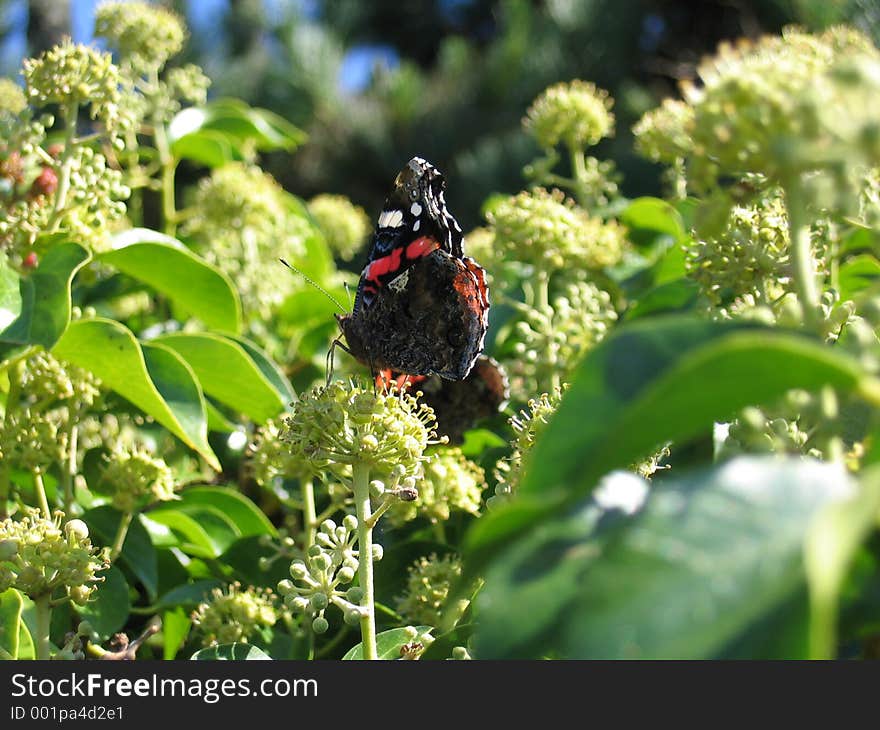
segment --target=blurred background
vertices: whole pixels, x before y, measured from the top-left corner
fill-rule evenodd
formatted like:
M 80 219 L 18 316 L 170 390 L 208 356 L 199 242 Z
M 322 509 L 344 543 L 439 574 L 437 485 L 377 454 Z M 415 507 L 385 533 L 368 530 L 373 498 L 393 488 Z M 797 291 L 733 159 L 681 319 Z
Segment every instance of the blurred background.
M 529 104 L 549 83 L 576 78 L 589 79 L 612 93 L 618 133 L 594 152 L 598 158 L 613 158 L 622 174 L 622 192 L 630 197 L 659 191 L 658 170 L 633 154 L 629 130 L 635 119 L 665 96 L 676 93 L 677 82 L 693 77 L 694 65 L 722 41 L 774 32 L 793 22 L 813 31 L 846 21 L 879 39 L 880 5 L 876 0 L 714 0 L 679 2 L 659 0 L 238 0 L 170 0 L 164 3 L 186 17 L 191 33 L 186 51 L 174 61 L 199 63 L 212 79 L 211 97 L 235 96 L 278 113 L 310 132 L 310 141 L 295 153 L 267 157 L 263 164 L 288 190 L 307 198 L 319 192 L 345 193 L 374 216 L 398 169 L 415 154 L 433 161 L 452 182 L 447 198 L 465 229 L 481 224 L 480 206 L 490 193 L 517 191 L 523 187 L 522 169 L 538 152 L 519 124 Z M 0 75 L 16 76 L 23 58 L 40 53 L 66 35 L 83 42 L 91 41 L 95 0 L 0 0 Z

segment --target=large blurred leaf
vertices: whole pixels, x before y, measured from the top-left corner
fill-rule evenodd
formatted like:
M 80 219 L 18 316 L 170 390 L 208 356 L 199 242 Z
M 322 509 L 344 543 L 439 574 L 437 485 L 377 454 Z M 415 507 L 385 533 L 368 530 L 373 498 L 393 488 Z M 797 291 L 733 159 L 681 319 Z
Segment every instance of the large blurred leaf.
M 772 401 L 794 387 L 813 391 L 827 384 L 843 391 L 860 391 L 876 402 L 879 392 L 876 381 L 866 375 L 856 362 L 837 351 L 803 337 L 753 326 L 705 321 L 690 317 L 672 316 L 637 321 L 622 327 L 591 352 L 576 369 L 558 411 L 530 453 L 524 478 L 514 503 L 491 512 L 475 522 L 467 538 L 472 554 L 508 539 L 558 502 L 572 502 L 589 492 L 603 475 L 615 469 L 625 468 L 667 441 L 680 442 L 711 430 L 713 422 L 730 419 L 740 407 Z
M 176 239 L 149 229 L 137 228 L 118 233 L 113 239 L 113 249 L 99 255 L 97 259 L 150 286 L 167 297 L 188 313 L 198 318 L 209 328 L 237 333 L 241 325 L 241 306 L 235 286 L 226 274 L 197 256 Z
M 805 560 L 809 583 L 811 607 L 810 654 L 812 658 L 833 658 L 836 648 L 839 597 L 848 572 L 857 552 L 869 534 L 876 526 L 880 508 L 880 467 L 874 466 L 864 471 L 860 477 L 860 490 L 850 499 L 835 503 L 823 510 L 815 521 L 808 536 Z
M 187 637 L 192 623 L 189 613 L 178 607 L 171 610 L 167 610 L 163 613 L 162 618 L 163 659 L 168 660 L 174 659 Z
M 691 280 L 682 278 L 663 283 L 649 290 L 635 302 L 626 312 L 625 320 L 632 320 L 651 315 L 689 310 L 696 303 L 699 290 L 699 286 Z
M 849 259 L 840 265 L 838 275 L 840 293 L 842 299 L 851 299 L 858 293 L 877 283 L 880 278 L 880 263 L 872 254 L 860 254 Z
M 291 399 L 289 387 L 283 392 L 278 389 L 277 382 L 284 382 L 283 376 L 277 373 L 274 382 L 269 380 L 251 355 L 238 342 L 214 333 L 174 333 L 155 338 L 153 342 L 160 343 L 172 349 L 185 359 L 193 369 L 206 393 L 216 400 L 246 415 L 257 423 L 262 423 L 281 412 Z
M 105 385 L 137 406 L 189 446 L 201 454 L 212 467 L 219 469 L 219 463 L 207 441 L 207 420 L 203 394 L 186 363 L 169 349 L 156 345 L 141 347 L 134 335 L 121 324 L 112 320 L 97 318 L 73 322 L 53 349 L 55 355 L 96 375 Z
M 621 214 L 620 220 L 627 228 L 629 239 L 640 246 L 648 246 L 656 243 L 658 238 L 665 238 L 673 242 L 678 242 L 686 238 L 686 233 L 681 215 L 671 204 L 661 199 L 649 197 L 643 197 L 633 200 Z
M 745 637 L 753 658 L 799 658 L 807 655 L 804 543 L 815 517 L 823 508 L 851 495 L 855 486 L 842 466 L 807 460 L 743 457 L 705 471 L 655 482 L 642 509 L 631 497 L 633 475 L 612 475 L 602 490 L 563 516 L 537 524 L 498 554 L 485 571 L 486 583 L 476 599 L 480 620 L 475 630 L 476 655 L 482 658 L 520 658 L 552 655 L 576 658 L 714 658 L 739 655 Z
M 20 278 L 8 266 L 4 257 L 0 257 L 0 341 L 0 361 L 6 358 L 17 348 L 31 344 L 41 345 L 49 350 L 65 331 L 69 323 L 71 310 L 70 287 L 74 275 L 89 260 L 89 253 L 76 243 L 68 242 L 57 244 L 47 251 L 37 268 Z

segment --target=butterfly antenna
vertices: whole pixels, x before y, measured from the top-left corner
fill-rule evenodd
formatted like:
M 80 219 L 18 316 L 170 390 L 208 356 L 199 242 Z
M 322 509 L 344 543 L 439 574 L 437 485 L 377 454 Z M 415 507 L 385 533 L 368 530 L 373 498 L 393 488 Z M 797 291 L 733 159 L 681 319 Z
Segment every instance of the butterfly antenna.
M 341 312 L 348 313 L 350 310 L 343 307 L 330 293 L 302 271 L 289 263 L 284 259 L 280 257 L 279 261 L 292 271 L 300 275 L 304 280 L 326 296 L 332 303 L 339 308 Z
M 349 300 L 349 310 L 352 310 L 354 306 L 350 288 L 347 282 L 343 282 L 343 285 Z

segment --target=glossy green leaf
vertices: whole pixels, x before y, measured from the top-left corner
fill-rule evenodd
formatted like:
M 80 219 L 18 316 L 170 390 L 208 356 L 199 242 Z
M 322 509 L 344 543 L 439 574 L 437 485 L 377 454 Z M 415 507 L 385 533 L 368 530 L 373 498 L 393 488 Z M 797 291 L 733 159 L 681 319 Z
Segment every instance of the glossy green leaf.
M 279 149 L 291 150 L 305 141 L 306 137 L 305 133 L 277 115 L 267 110 L 254 108 L 238 100 L 220 99 L 201 107 L 191 107 L 179 112 L 169 124 L 168 135 L 174 152 L 176 143 L 186 136 L 197 132 L 212 131 L 221 134 L 234 145 L 250 144 L 260 151 Z
M 215 646 L 200 650 L 193 654 L 191 660 L 209 660 L 213 661 L 222 660 L 271 660 L 271 657 L 257 647 L 248 644 L 236 643 Z
M 156 608 L 172 608 L 180 606 L 192 607 L 206 600 L 213 589 L 224 585 L 221 581 L 214 579 L 205 579 L 196 581 L 179 586 L 165 593 L 156 604 Z
M 21 629 L 22 597 L 15 588 L 10 588 L 0 594 L 0 651 L 0 659 L 7 658 L 17 659 L 19 652 L 19 638 Z
M 844 392 L 857 390 L 876 400 L 879 392 L 875 381 L 866 376 L 858 363 L 841 353 L 804 337 L 748 325 L 712 322 L 681 316 L 671 316 L 639 320 L 622 327 L 588 354 L 575 371 L 561 405 L 531 453 L 515 504 L 490 512 L 474 524 L 467 539 L 472 553 L 509 538 L 558 501 L 574 501 L 592 490 L 604 473 L 631 465 L 667 441 L 683 442 L 701 433 L 709 433 L 714 422 L 727 420 L 743 407 L 772 401 L 793 388 L 816 390 L 828 384 Z
M 259 424 L 281 412 L 289 401 L 289 394 L 278 390 L 276 386 L 278 379 L 271 381 L 246 350 L 235 340 L 213 333 L 174 333 L 155 338 L 153 342 L 160 343 L 174 350 L 191 366 L 205 392 L 216 400 L 246 415 Z
M 150 600 L 156 599 L 158 582 L 158 572 L 156 551 L 149 535 L 139 517 L 133 520 L 128 529 L 119 560 L 122 566 L 130 570 L 146 589 Z M 82 517 L 88 526 L 94 540 L 100 545 L 109 547 L 113 544 L 121 518 L 121 513 L 110 506 L 104 505 L 85 512 Z
M 850 299 L 860 292 L 876 284 L 880 278 L 880 262 L 872 254 L 860 254 L 849 259 L 840 265 L 838 275 L 840 293 L 842 299 Z
M 182 492 L 179 500 L 174 505 L 176 509 L 187 512 L 198 512 L 206 507 L 223 514 L 234 526 L 240 538 L 258 535 L 276 536 L 277 531 L 265 514 L 248 498 L 234 489 L 205 486 L 203 487 L 191 487 Z
M 131 608 L 128 585 L 124 575 L 117 567 L 111 566 L 108 570 L 100 572 L 97 577 L 103 579 L 96 591 L 85 606 L 76 608 L 80 616 L 91 624 L 95 632 L 105 639 L 123 628 L 129 616 Z
M 843 466 L 802 459 L 742 457 L 710 469 L 660 480 L 650 487 L 632 474 L 615 472 L 592 497 L 564 514 L 537 524 L 498 553 L 484 572 L 485 585 L 477 597 L 476 655 L 483 659 L 558 656 L 573 658 L 650 658 L 695 659 L 735 657 L 745 653 L 753 658 L 795 658 L 807 656 L 805 542 L 818 513 L 852 494 L 855 486 Z
M 216 558 L 222 551 L 221 547 L 212 539 L 203 525 L 195 517 L 170 507 L 150 510 L 144 517 L 156 544 L 162 547 L 176 547 L 190 555 L 205 558 Z M 163 526 L 167 530 L 156 530 L 154 523 Z
M 146 284 L 166 296 L 187 313 L 198 318 L 209 328 L 237 333 L 241 326 L 241 306 L 236 288 L 226 274 L 197 256 L 176 239 L 148 229 L 136 228 L 117 234 L 113 240 L 113 249 L 99 255 L 97 259 Z
M 132 333 L 120 323 L 110 320 L 98 318 L 73 322 L 53 349 L 53 353 L 60 358 L 91 372 L 101 379 L 104 385 L 128 400 L 152 417 L 188 446 L 200 453 L 213 468 L 219 469 L 219 463 L 207 441 L 207 422 L 203 394 L 185 362 L 169 350 L 154 346 L 142 348 Z
M 628 309 L 624 318 L 626 320 L 632 320 L 651 315 L 676 312 L 692 309 L 697 300 L 699 292 L 699 286 L 694 282 L 688 279 L 677 279 L 657 286 L 647 292 Z
M 244 350 L 261 372 L 266 379 L 275 389 L 287 405 L 296 400 L 297 396 L 295 391 L 281 368 L 261 349 L 254 343 L 243 337 L 229 337 Z
M 168 661 L 174 659 L 187 637 L 192 623 L 189 613 L 178 607 L 171 610 L 166 610 L 162 615 L 163 658 Z
M 406 627 L 393 629 L 379 633 L 376 637 L 378 660 L 395 660 L 400 659 L 400 650 L 403 645 L 414 641 L 418 641 L 425 635 L 429 635 L 433 628 L 429 626 L 419 626 L 415 627 Z M 363 660 L 363 649 L 362 644 L 358 643 L 347 652 L 341 659 L 345 660 Z M 416 628 L 417 634 L 413 639 L 412 628 Z
M 0 259 L 0 328 L 0 362 L 21 346 L 41 345 L 49 350 L 64 333 L 70 321 L 71 303 L 71 283 L 75 273 L 89 260 L 89 253 L 78 244 L 67 242 L 57 244 L 46 252 L 37 268 L 19 279 L 8 267 L 4 259 Z
M 681 215 L 671 204 L 661 199 L 650 197 L 642 197 L 633 200 L 620 216 L 620 221 L 628 228 L 628 236 L 636 245 L 645 246 L 655 243 L 658 237 L 662 236 L 667 237 L 673 241 L 679 241 L 686 237 L 686 233 Z
M 204 165 L 211 168 L 219 167 L 231 161 L 242 159 L 242 154 L 231 142 L 227 135 L 209 129 L 205 129 L 187 134 L 180 138 L 175 140 L 171 148 L 172 154 L 178 159 L 187 159 Z

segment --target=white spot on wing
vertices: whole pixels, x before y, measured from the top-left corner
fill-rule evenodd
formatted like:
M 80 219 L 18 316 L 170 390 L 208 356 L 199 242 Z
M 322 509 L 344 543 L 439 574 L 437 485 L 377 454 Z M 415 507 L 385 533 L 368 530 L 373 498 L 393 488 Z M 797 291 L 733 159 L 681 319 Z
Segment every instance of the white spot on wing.
M 396 228 L 403 225 L 403 213 L 399 210 L 385 210 L 379 215 L 378 224 L 380 228 Z
M 391 290 L 398 294 L 405 290 L 408 283 L 409 269 L 406 270 L 390 282 L 388 285 Z
M 410 211 L 413 216 L 418 216 L 422 213 L 422 208 L 420 204 L 416 202 L 412 204 Z
M 413 231 L 416 232 L 419 230 L 420 226 L 420 220 L 416 220 L 413 226 Z

